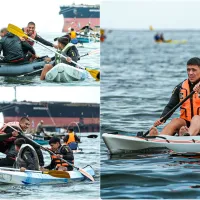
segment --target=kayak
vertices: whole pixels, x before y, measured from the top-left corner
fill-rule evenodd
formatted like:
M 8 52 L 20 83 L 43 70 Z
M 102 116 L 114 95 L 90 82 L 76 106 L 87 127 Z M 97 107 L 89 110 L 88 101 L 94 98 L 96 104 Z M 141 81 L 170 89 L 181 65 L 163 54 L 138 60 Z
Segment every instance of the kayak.
M 30 63 L 31 62 L 24 63 L 26 64 L 16 64 L 4 63 L 0 63 L 0 76 L 15 76 L 22 75 L 24 74 L 33 72 L 39 69 L 42 69 L 46 63 L 44 62 L 46 61 L 34 61 Z
M 91 43 L 89 42 L 94 41 L 93 37 L 77 37 L 79 43 Z
M 129 136 L 116 134 L 112 134 L 104 133 L 102 136 L 104 141 L 106 145 L 109 150 L 110 154 L 134 153 L 152 153 L 166 151 L 166 152 L 171 150 L 177 153 L 199 153 L 200 151 L 200 136 L 171 136 L 163 135 L 152 137 L 143 138 L 134 136 Z
M 25 185 L 32 184 L 38 184 L 36 185 L 43 184 L 51 184 L 66 183 L 76 181 L 81 181 L 85 179 L 85 178 L 80 172 L 76 170 L 72 171 L 68 171 L 70 178 L 59 178 L 52 176 L 48 174 L 44 174 L 40 171 L 36 171 L 28 170 L 24 172 L 21 172 L 17 169 L 10 168 L 6 168 L 0 167 L 0 182 L 4 183 L 17 184 Z M 93 176 L 96 174 L 91 166 L 87 166 L 84 168 L 83 169 L 91 175 Z
M 183 44 L 187 43 L 187 40 L 167 40 L 163 41 L 156 41 L 156 43 L 162 43 L 175 44 Z
M 67 82 L 78 81 L 82 81 L 86 79 L 87 77 L 87 72 L 85 70 L 75 67 L 62 63 L 60 63 L 55 66 L 49 71 L 47 73 L 45 77 L 45 80 L 50 82 Z
M 48 145 L 49 144 L 49 140 L 35 139 L 33 139 L 35 142 L 41 145 Z

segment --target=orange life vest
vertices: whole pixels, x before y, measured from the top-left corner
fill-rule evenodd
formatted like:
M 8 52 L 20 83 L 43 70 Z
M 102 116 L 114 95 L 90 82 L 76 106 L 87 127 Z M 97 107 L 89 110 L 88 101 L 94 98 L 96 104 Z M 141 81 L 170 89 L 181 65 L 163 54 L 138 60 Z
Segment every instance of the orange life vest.
M 67 163 L 56 157 L 58 156 L 55 155 L 51 155 L 51 157 L 54 161 L 56 164 L 56 169 L 61 166 L 67 167 L 68 166 L 69 166 Z M 54 154 L 58 154 L 62 155 L 61 152 L 61 150 L 65 145 L 61 146 L 60 147 L 56 153 Z M 73 160 L 70 162 L 69 160 L 70 164 L 72 161 L 72 164 L 74 164 L 74 160 Z
M 192 121 L 191 120 L 194 115 L 200 115 L 200 94 L 195 93 L 192 97 L 185 102 L 184 102 L 180 108 L 180 118 L 184 119 L 188 121 Z M 187 78 L 182 84 L 182 87 L 179 94 L 180 101 L 182 101 L 186 96 L 190 94 L 191 90 L 190 92 L 189 82 Z
M 76 37 L 76 32 L 75 31 L 71 31 L 70 34 L 71 39 L 75 39 Z
M 27 32 L 27 27 L 24 28 L 24 33 L 25 33 L 30 37 L 33 39 L 35 39 L 35 38 L 37 34 L 35 30 L 34 32 L 32 35 L 28 35 Z M 31 40 L 27 38 L 26 40 L 32 47 L 34 45 L 34 41 Z
M 75 137 L 75 135 L 73 131 L 72 133 L 68 133 L 69 137 L 68 141 L 64 143 L 67 145 L 72 142 L 76 142 Z

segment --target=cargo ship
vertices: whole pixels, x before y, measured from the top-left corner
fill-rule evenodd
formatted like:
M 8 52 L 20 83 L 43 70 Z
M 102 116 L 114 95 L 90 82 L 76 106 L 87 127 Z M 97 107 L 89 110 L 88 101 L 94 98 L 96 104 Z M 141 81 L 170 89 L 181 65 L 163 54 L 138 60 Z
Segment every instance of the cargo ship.
M 12 121 L 17 121 L 24 116 L 29 117 L 31 124 L 31 130 L 34 130 L 39 122 L 43 119 L 45 129 L 50 131 L 54 131 L 58 128 L 68 128 L 69 126 L 77 129 L 77 124 L 79 127 L 81 132 L 99 132 L 99 119 L 100 113 L 99 104 L 93 103 L 84 103 L 62 102 L 50 102 L 52 101 L 44 102 L 34 102 L 22 101 L 20 102 L 15 101 L 11 102 L 0 102 L 0 110 L 3 114 L 5 124 L 6 123 Z
M 93 29 L 100 26 L 100 5 L 86 5 L 82 4 L 78 5 L 72 4 L 73 5 L 66 6 L 62 6 L 61 5 L 59 14 L 62 14 L 64 18 L 64 25 L 62 31 L 64 32 L 68 32 L 69 29 L 74 28 L 74 30 L 79 31 L 80 31 L 80 29 L 90 23 L 90 27 Z

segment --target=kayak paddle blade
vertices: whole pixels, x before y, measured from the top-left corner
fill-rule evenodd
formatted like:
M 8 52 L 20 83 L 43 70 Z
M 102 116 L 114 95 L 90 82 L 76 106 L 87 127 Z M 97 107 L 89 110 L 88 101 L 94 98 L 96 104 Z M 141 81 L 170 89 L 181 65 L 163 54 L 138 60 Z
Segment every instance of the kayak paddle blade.
M 85 70 L 89 72 L 92 77 L 98 81 L 100 80 L 100 71 L 92 69 L 85 68 Z
M 48 171 L 44 171 L 43 174 L 48 174 L 54 177 L 63 178 L 70 178 L 70 176 L 68 172 L 64 171 L 50 170 Z
M 23 30 L 16 26 L 12 24 L 8 24 L 7 30 L 11 33 L 19 37 L 24 37 L 28 38 L 28 37 L 23 31 Z
M 88 173 L 82 169 L 80 168 L 78 169 L 80 173 L 89 179 L 93 182 L 94 182 L 94 178 Z

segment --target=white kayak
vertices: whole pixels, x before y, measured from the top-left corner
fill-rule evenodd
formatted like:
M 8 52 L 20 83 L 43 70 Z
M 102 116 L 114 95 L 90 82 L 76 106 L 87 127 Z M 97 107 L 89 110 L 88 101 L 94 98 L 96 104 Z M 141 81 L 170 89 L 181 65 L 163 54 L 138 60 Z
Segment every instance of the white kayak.
M 24 172 L 20 172 L 19 170 L 11 168 L 6 168 L 0 167 L 0 182 L 14 184 L 26 184 L 24 185 L 33 184 L 51 184 L 66 183 L 76 181 L 81 181 L 85 179 L 85 178 L 80 172 L 76 170 L 72 171 L 68 171 L 70 178 L 59 178 L 46 174 L 44 174 L 40 171 L 35 171 L 29 170 Z M 96 174 L 95 173 L 92 167 L 88 166 L 84 168 L 83 169 L 91 175 L 93 176 Z
M 48 71 L 45 77 L 46 82 L 47 81 L 56 82 L 67 82 L 78 81 L 82 81 L 86 79 L 87 77 L 87 72 L 85 70 L 75 67 L 62 63 L 60 63 L 56 65 L 49 71 Z
M 171 136 L 163 135 L 158 137 L 152 138 L 144 138 L 133 136 L 129 136 L 116 134 L 112 134 L 104 133 L 102 136 L 105 143 L 111 154 L 133 153 L 149 153 L 160 152 L 166 150 L 171 150 L 177 153 L 199 153 L 200 151 L 200 136 Z

